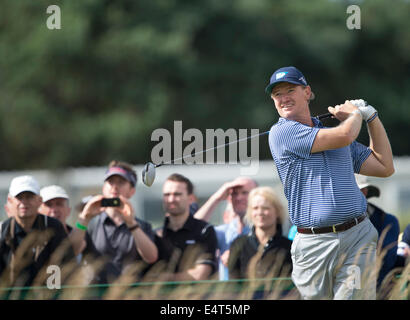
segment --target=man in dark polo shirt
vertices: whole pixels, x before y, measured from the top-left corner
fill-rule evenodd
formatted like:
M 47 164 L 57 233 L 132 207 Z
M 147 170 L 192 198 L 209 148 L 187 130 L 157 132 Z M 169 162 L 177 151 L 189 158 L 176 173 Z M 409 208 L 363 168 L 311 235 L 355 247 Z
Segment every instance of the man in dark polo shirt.
M 53 265 L 62 268 L 64 264 L 69 262 L 74 258 L 74 254 L 69 242 L 63 226 L 58 220 L 38 213 L 38 209 L 42 203 L 39 186 L 36 180 L 31 176 L 20 176 L 13 179 L 11 183 L 7 200 L 7 207 L 11 217 L 0 224 L 0 286 L 29 286 L 34 284 L 43 286 L 48 276 L 46 272 L 49 265 Z
M 131 165 L 127 163 L 113 160 L 109 165 L 104 177 L 104 182 L 101 195 L 96 195 L 89 200 L 78 217 L 75 229 L 69 234 L 76 254 L 82 253 L 87 259 L 90 255 L 105 260 L 105 264 L 99 282 L 112 282 L 127 269 L 136 277 L 136 282 L 143 274 L 143 270 L 150 264 L 157 262 L 157 249 L 153 241 L 154 235 L 150 224 L 136 217 L 134 210 L 129 200 L 134 194 L 136 190 L 137 176 Z M 102 202 L 103 198 L 120 198 L 120 206 L 103 206 Z M 86 234 L 90 237 L 91 241 L 87 241 Z
M 163 205 L 166 215 L 163 228 L 157 232 L 155 240 L 159 253 L 159 260 L 164 261 L 168 263 L 168 271 L 171 267 L 171 273 L 165 273 L 161 274 L 161 279 L 170 281 L 197 280 L 204 280 L 209 278 L 216 269 L 216 255 L 217 240 L 213 226 L 201 220 L 195 219 L 190 213 L 189 208 L 192 201 L 193 189 L 193 185 L 190 180 L 183 176 L 178 174 L 172 174 L 165 182 L 163 188 Z

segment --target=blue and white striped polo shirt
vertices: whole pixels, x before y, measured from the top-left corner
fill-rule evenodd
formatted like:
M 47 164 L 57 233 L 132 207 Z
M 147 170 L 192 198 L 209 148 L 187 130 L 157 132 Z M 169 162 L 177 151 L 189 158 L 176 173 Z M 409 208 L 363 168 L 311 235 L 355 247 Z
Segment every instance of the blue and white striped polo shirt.
M 294 225 L 306 228 L 328 226 L 344 222 L 361 215 L 366 211 L 367 201 L 355 182 L 354 172 L 359 173 L 362 163 L 371 155 L 371 149 L 355 141 L 350 146 L 311 154 L 311 149 L 317 133 L 322 126 L 319 120 L 313 117 L 314 127 L 307 126 L 299 122 L 280 118 L 278 122 L 272 126 L 269 135 L 269 146 L 281 180 L 284 186 L 284 192 L 287 199 L 290 218 Z

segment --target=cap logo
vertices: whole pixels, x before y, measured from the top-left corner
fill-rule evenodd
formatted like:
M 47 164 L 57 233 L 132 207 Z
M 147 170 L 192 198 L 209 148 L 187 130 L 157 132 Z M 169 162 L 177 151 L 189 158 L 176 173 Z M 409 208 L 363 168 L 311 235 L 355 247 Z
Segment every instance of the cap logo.
M 304 77 L 300 77 L 298 80 L 302 81 L 306 86 L 307 84 L 307 83 Z
M 277 73 L 276 76 L 276 80 L 283 78 L 288 72 L 279 72 L 281 73 Z

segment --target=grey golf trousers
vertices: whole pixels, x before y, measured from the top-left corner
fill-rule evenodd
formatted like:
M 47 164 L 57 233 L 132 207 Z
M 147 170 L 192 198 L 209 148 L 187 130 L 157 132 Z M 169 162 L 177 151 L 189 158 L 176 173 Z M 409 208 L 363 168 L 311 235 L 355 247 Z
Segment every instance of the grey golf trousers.
M 360 223 L 343 232 L 318 234 L 305 234 L 297 233 L 292 244 L 291 252 L 293 265 L 292 279 L 303 299 L 333 299 L 337 300 L 360 299 L 372 300 L 376 298 L 376 287 L 377 277 L 376 254 L 378 233 L 368 218 Z

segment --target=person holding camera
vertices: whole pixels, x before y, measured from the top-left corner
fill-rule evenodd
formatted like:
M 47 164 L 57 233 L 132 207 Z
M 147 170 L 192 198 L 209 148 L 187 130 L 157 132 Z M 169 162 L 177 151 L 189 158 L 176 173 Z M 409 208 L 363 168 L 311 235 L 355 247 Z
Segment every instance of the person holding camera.
M 125 268 L 130 267 L 139 272 L 138 276 L 142 275 L 141 271 L 158 260 L 158 251 L 154 241 L 154 234 L 150 224 L 136 217 L 134 210 L 129 200 L 134 194 L 136 190 L 137 176 L 130 164 L 113 160 L 109 165 L 104 177 L 104 182 L 101 195 L 96 195 L 90 199 L 78 217 L 75 230 L 70 233 L 70 239 L 73 244 L 75 253 L 92 254 L 105 258 L 109 263 L 105 265 L 105 272 L 102 282 L 110 282 L 124 272 Z M 90 237 L 91 241 L 86 241 L 86 232 Z

